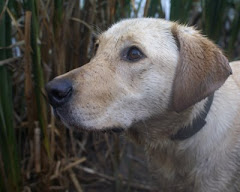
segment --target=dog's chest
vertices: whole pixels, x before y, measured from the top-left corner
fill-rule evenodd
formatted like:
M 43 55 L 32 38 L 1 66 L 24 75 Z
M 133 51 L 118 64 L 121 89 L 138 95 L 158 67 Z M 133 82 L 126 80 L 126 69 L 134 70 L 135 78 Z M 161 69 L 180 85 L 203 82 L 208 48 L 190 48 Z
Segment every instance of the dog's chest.
M 193 191 L 196 177 L 194 176 L 195 174 L 195 170 L 194 168 L 195 162 L 194 158 L 190 159 L 192 158 L 187 157 L 182 154 L 176 154 L 176 151 L 172 150 L 169 150 L 169 148 L 165 148 L 160 150 L 156 149 L 151 150 L 147 149 L 146 151 L 148 159 L 150 171 L 159 188 L 163 191 L 174 192 L 183 192 L 181 191 L 188 192 Z
M 177 150 L 172 146 L 150 149 L 146 149 L 147 156 L 149 161 L 149 167 L 152 174 L 157 184 L 160 191 L 167 192 L 206 192 L 204 191 L 213 192 L 226 192 L 226 188 L 228 192 L 236 192 L 240 191 L 240 187 L 235 185 L 239 182 L 240 172 L 237 165 L 228 163 L 235 159 L 239 159 L 240 157 L 235 155 L 230 151 L 227 153 L 221 155 L 210 154 L 212 155 L 205 158 L 200 158 L 192 151 L 181 151 Z M 233 186 L 233 180 L 236 180 Z

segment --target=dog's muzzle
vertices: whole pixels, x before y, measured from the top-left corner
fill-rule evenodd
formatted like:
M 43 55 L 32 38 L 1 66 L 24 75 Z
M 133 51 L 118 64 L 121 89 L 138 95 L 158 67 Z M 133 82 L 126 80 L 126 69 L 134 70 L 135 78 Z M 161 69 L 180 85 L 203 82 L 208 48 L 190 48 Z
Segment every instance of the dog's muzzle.
M 45 88 L 46 88 L 47 93 L 49 101 L 49 102 L 52 106 L 54 108 L 60 107 L 64 104 L 68 102 L 72 95 L 73 90 L 71 81 L 66 79 L 54 79 L 47 84 Z

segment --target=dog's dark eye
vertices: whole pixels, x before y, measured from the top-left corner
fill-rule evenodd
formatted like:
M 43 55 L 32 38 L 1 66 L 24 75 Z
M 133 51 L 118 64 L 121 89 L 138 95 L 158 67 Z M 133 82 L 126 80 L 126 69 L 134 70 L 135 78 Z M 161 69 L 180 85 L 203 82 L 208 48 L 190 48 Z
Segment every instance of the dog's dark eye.
M 125 56 L 127 60 L 133 62 L 138 61 L 144 56 L 143 54 L 137 47 L 133 46 L 134 47 L 130 47 L 127 52 L 126 56 Z

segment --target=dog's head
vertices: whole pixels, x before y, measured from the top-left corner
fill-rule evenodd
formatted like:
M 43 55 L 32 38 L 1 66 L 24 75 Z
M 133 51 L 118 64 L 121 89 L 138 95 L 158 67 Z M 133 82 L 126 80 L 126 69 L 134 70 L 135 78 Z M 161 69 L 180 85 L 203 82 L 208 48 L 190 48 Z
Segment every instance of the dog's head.
M 96 53 L 89 63 L 79 68 L 57 77 L 46 86 L 47 91 L 50 103 L 53 107 L 58 117 L 68 126 L 79 128 L 85 128 L 89 130 L 102 130 L 116 127 L 127 128 L 134 123 L 171 110 L 180 112 L 200 101 L 212 93 L 222 85 L 231 73 L 231 69 L 227 60 L 216 46 L 192 28 L 179 25 L 175 23 L 169 22 L 159 19 L 143 18 L 145 19 L 131 19 L 122 21 L 114 25 L 105 32 L 100 35 L 96 43 Z

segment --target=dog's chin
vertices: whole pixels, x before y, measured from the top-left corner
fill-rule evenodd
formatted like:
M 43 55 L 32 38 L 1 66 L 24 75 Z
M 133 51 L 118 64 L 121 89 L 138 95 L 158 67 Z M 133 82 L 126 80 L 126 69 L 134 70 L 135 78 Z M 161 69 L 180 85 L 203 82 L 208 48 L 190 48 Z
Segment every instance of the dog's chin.
M 121 133 L 125 131 L 125 129 L 121 127 L 111 126 L 113 127 L 108 127 L 96 128 L 94 126 L 88 127 L 84 125 L 79 122 L 72 119 L 73 118 L 67 117 L 67 118 L 61 115 L 62 114 L 57 111 L 59 110 L 54 109 L 54 115 L 57 120 L 63 124 L 67 128 L 76 130 L 80 131 L 95 132 L 112 133 L 112 132 L 117 133 Z

